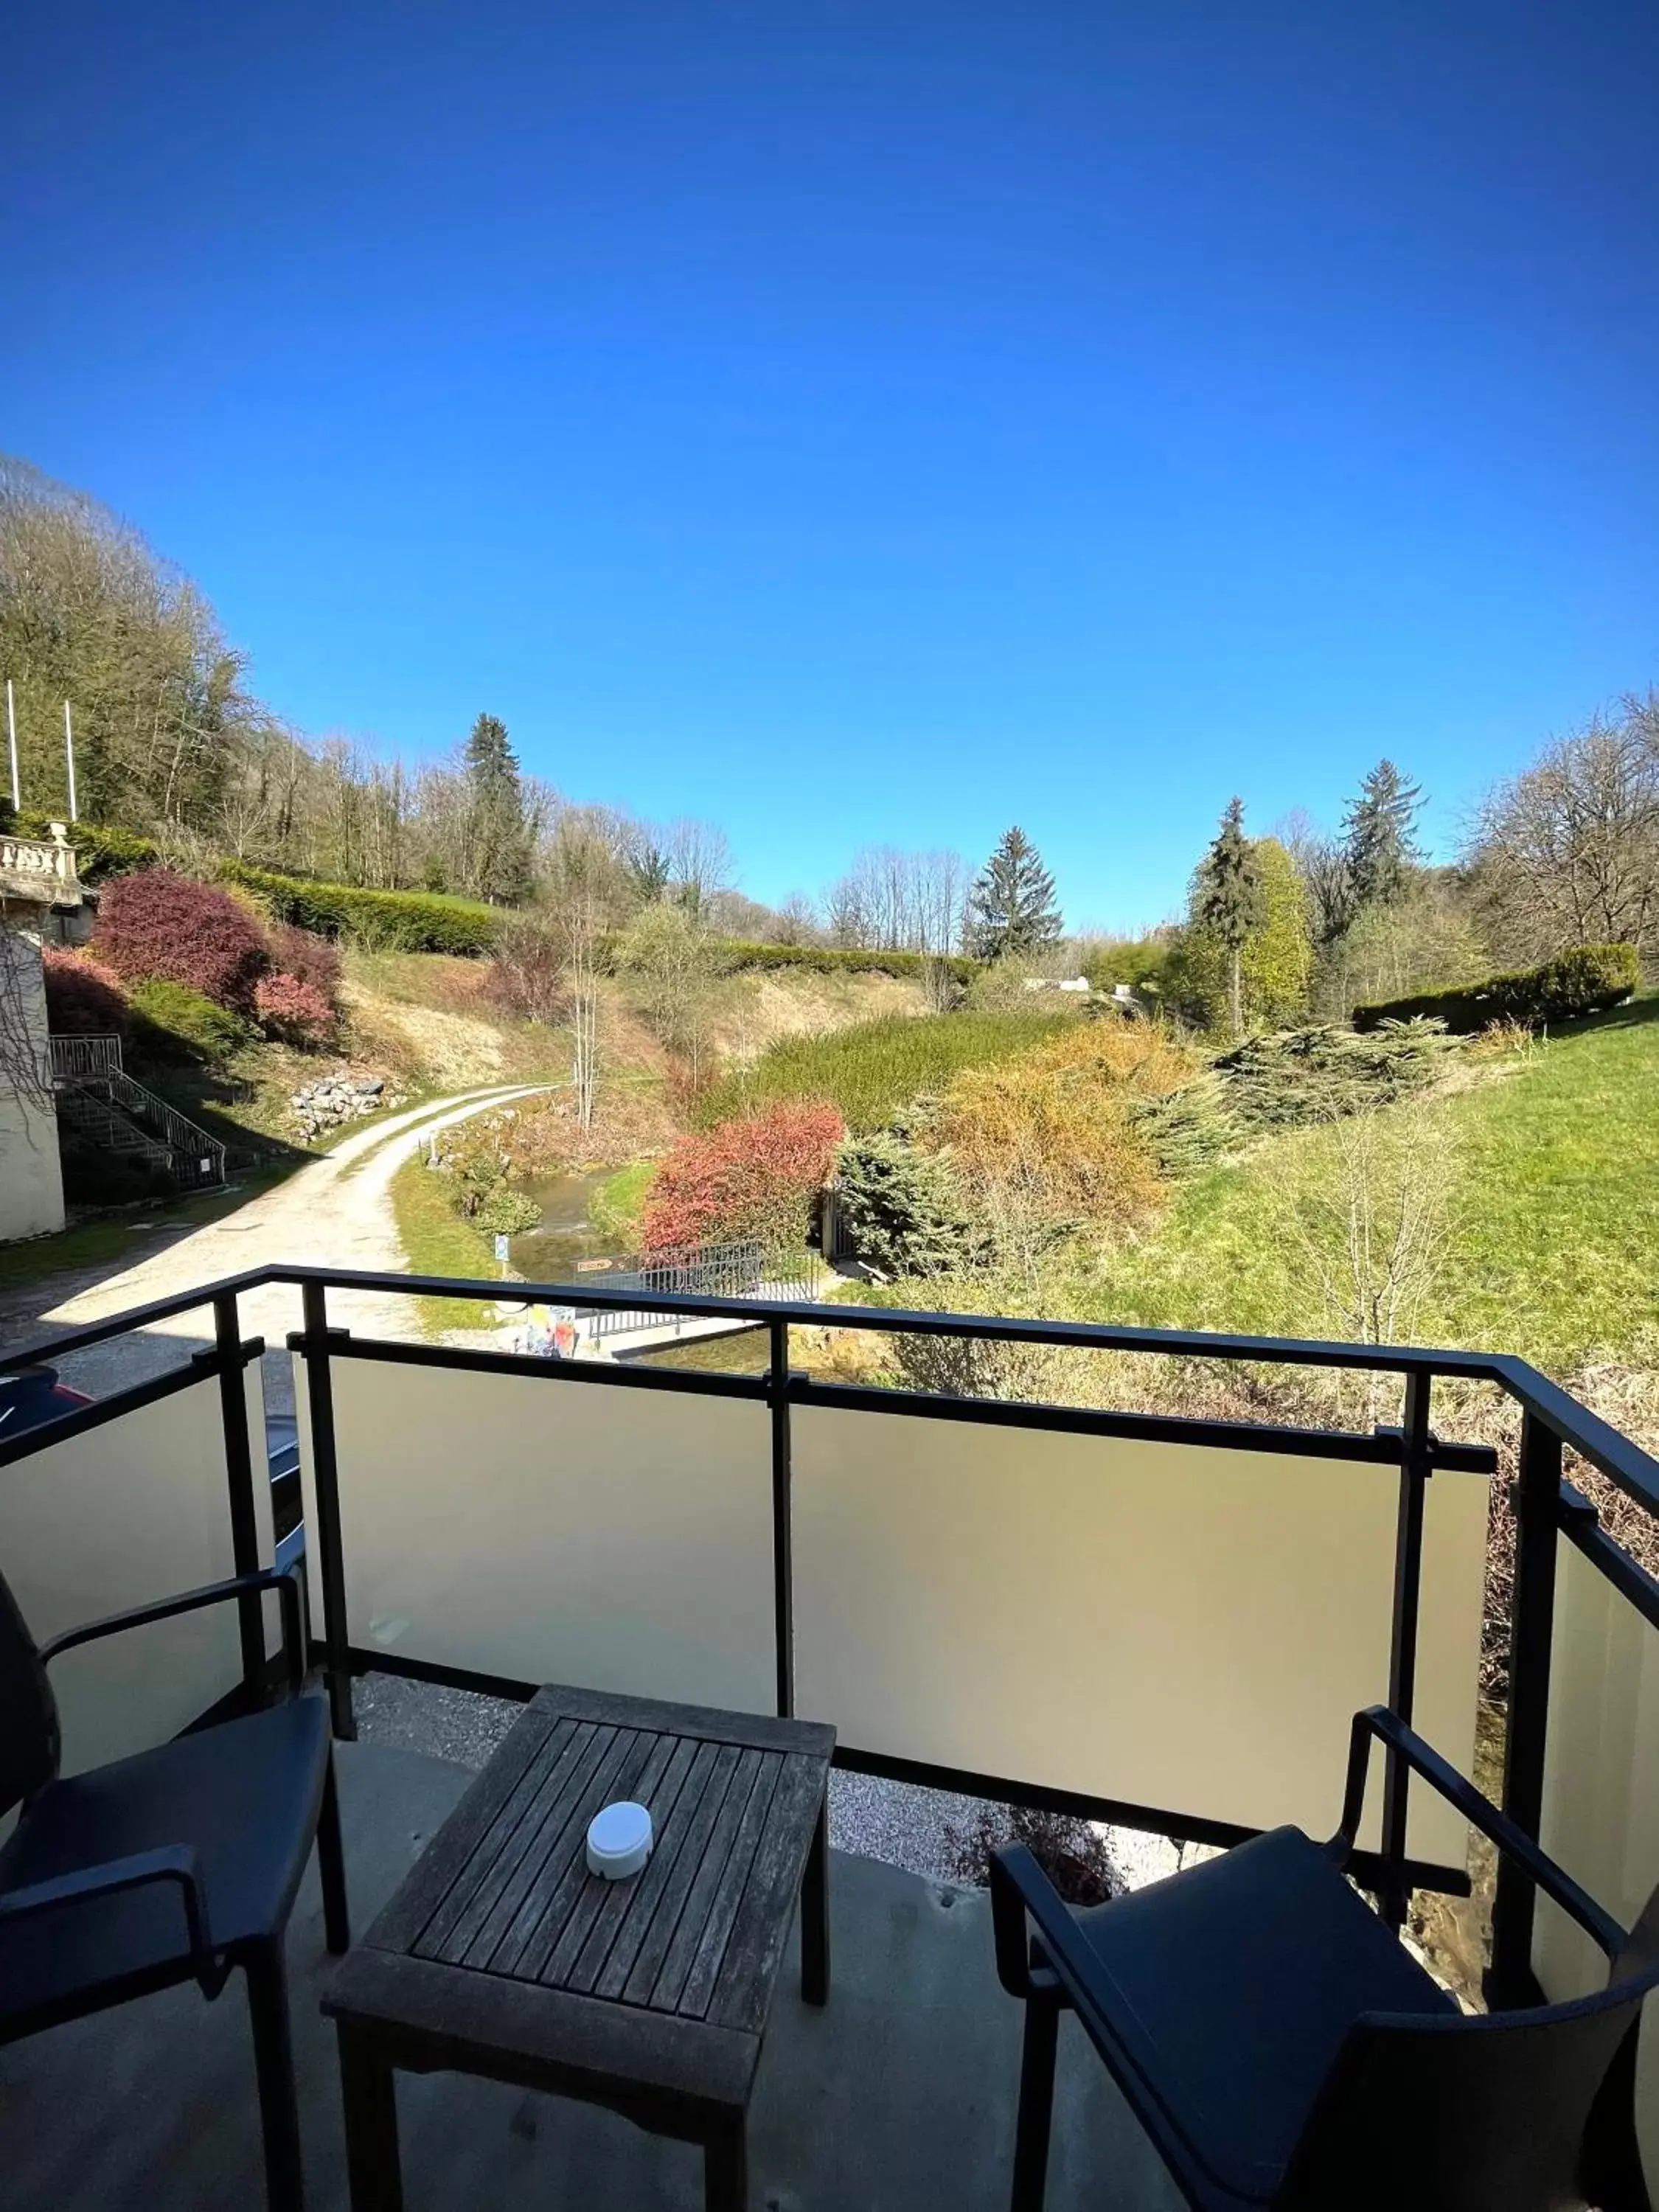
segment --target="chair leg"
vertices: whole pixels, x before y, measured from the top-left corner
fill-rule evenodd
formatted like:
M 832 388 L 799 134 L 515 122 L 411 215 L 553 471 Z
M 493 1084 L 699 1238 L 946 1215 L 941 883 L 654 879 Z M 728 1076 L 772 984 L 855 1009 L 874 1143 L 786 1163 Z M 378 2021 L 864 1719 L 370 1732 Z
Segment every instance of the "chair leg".
M 1060 2004 L 1052 1999 L 1035 1995 L 1027 2000 L 1011 2203 L 1012 2212 L 1042 2212 L 1050 2140 Z
M 349 1919 L 334 1760 L 331 1747 L 327 1763 L 318 1830 L 318 1849 L 327 1950 L 335 1954 L 345 1954 L 350 1944 Z
M 303 2178 L 284 1964 L 280 1939 L 252 1953 L 245 1962 L 256 2063 L 265 2160 L 269 2212 L 303 2212 Z

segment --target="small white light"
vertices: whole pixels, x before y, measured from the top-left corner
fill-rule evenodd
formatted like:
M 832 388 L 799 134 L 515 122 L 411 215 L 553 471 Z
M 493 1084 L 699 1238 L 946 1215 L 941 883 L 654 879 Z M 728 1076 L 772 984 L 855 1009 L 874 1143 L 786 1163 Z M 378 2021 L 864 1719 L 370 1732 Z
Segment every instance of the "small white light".
M 650 1814 L 644 1806 L 626 1800 L 608 1805 L 594 1816 L 586 1831 L 586 1865 L 591 1873 L 613 1881 L 638 1874 L 648 1861 L 654 1838 Z

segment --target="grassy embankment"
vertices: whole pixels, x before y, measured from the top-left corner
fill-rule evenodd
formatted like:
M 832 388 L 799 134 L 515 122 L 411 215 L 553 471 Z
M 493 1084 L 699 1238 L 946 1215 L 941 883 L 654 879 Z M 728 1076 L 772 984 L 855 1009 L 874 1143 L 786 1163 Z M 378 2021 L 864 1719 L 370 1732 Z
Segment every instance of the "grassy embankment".
M 1452 1186 L 1446 1248 L 1415 1331 L 1425 1340 L 1516 1352 L 1559 1376 L 1595 1357 L 1653 1362 L 1659 1340 L 1659 998 L 1649 997 L 1610 1014 L 1568 1025 L 1533 1046 L 1514 1069 L 1443 1100 L 1437 1110 L 1451 1148 Z M 1102 1320 L 1265 1334 L 1322 1334 L 1331 1317 L 1312 1310 L 1286 1215 L 1308 1177 L 1330 1164 L 1331 1133 L 1315 1128 L 1266 1139 L 1244 1158 L 1182 1187 L 1158 1230 L 1109 1257 L 1092 1283 L 1075 1287 L 1075 1310 Z
M 787 1099 L 826 1099 L 838 1107 L 851 1130 L 861 1132 L 880 1127 L 918 1095 L 942 1088 L 963 1068 L 988 1066 L 1041 1044 L 1078 1017 L 1071 1014 L 963 1012 L 925 1018 L 890 1018 L 852 1026 L 828 1035 L 789 1037 L 775 1043 L 751 1067 L 730 1073 L 709 1090 L 699 1104 L 696 1120 L 704 1127 Z

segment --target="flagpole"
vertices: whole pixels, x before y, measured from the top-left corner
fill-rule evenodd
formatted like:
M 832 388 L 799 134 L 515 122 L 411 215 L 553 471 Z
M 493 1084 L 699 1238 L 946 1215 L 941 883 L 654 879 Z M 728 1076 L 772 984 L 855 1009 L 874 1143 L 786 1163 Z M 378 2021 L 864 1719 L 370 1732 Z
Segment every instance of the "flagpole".
M 70 705 L 67 698 L 64 703 L 64 712 L 67 769 L 69 822 L 73 824 L 78 821 L 73 736 Z

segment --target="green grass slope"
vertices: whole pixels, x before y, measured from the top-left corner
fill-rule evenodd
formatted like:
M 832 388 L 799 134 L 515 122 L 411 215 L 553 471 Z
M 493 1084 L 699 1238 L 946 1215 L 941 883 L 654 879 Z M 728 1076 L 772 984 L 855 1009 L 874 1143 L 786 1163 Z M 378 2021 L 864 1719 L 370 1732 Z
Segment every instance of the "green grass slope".
M 1412 1332 L 1420 1340 L 1517 1352 L 1559 1374 L 1593 1357 L 1650 1356 L 1659 1327 L 1659 998 L 1648 997 L 1611 1014 L 1563 1028 L 1519 1062 L 1439 1104 L 1455 1169 L 1444 1258 Z M 1331 1133 L 1316 1129 L 1283 1135 L 1183 1188 L 1165 1220 L 1140 1243 L 1115 1254 L 1089 1281 L 1073 1285 L 1072 1304 L 1093 1319 L 1304 1336 L 1332 1333 L 1334 1318 L 1312 1289 L 1291 1219 L 1297 1189 L 1323 1168 Z
M 1070 1014 L 958 1012 L 937 1016 L 885 1018 L 823 1035 L 788 1037 L 773 1045 L 750 1068 L 730 1074 L 711 1089 L 700 1103 L 697 1120 L 705 1127 L 782 1100 L 827 1100 L 838 1107 L 849 1127 L 858 1133 L 881 1127 L 919 1094 L 943 1088 L 959 1071 L 995 1063 L 1042 1043 L 1077 1017 Z

